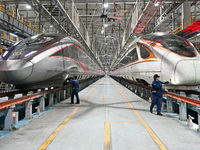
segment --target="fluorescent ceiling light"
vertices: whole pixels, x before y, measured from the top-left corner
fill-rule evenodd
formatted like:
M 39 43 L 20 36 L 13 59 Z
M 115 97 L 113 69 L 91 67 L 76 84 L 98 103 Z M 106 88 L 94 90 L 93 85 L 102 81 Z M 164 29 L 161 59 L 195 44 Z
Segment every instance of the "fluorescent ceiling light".
M 40 34 L 36 35 L 35 35 L 30 38 L 33 39 L 37 38 Z
M 50 25 L 51 29 L 53 26 L 54 25 Z
M 157 6 L 155 7 L 159 6 L 159 3 L 155 3 L 154 6 Z
M 109 5 L 106 3 L 104 4 L 104 8 L 108 8 Z
M 16 34 L 10 33 L 9 34 L 15 37 L 18 37 Z
M 104 24 L 104 27 L 108 27 L 108 24 Z
M 27 10 L 28 9 L 31 9 L 31 6 L 30 5 L 26 5 Z

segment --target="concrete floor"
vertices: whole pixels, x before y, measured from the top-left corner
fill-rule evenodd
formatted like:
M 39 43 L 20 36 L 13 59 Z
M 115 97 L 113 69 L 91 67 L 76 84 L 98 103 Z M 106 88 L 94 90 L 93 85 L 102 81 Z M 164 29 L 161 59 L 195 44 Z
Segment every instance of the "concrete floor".
M 165 113 L 162 117 L 149 113 L 149 107 L 150 103 L 142 99 L 109 77 L 104 77 L 79 93 L 80 97 L 82 101 L 81 105 L 69 105 L 70 99 L 64 101 L 53 108 L 40 117 L 33 120 L 29 123 L 18 130 L 11 133 L 11 134 L 0 140 L 0 150 L 35 150 L 41 148 L 40 146 L 47 146 L 47 150 L 110 150 L 108 149 L 117 150 L 142 150 L 147 149 L 152 150 L 163 149 L 175 150 L 179 149 L 184 150 L 196 150 L 200 148 L 200 134 L 192 130 L 179 121 L 177 118 L 170 114 Z

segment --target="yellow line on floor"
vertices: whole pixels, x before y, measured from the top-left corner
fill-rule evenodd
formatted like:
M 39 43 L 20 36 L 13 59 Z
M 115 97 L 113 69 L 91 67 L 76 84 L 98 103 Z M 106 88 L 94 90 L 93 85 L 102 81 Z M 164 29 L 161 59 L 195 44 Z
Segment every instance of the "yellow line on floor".
M 56 130 L 54 130 L 54 131 L 48 138 L 39 148 L 38 150 L 45 150 L 48 146 L 54 139 L 61 130 L 66 124 L 73 116 L 77 111 L 83 103 L 93 92 L 99 85 L 103 80 L 102 78 L 100 82 L 99 80 L 99 82 L 93 89 L 85 98 L 82 102 L 82 103 L 78 105 L 68 117 L 60 124 Z
M 104 139 L 104 150 L 110 150 L 110 139 L 111 141 L 110 136 L 110 123 L 142 123 L 140 122 L 133 122 L 119 121 L 106 121 L 105 124 Z
M 132 122 L 120 121 L 109 121 L 109 123 L 142 123 L 140 122 Z
M 105 126 L 104 139 L 104 150 L 110 150 L 110 122 L 105 122 Z
M 120 90 L 114 82 L 112 81 L 114 85 L 122 96 L 126 101 L 128 104 L 132 109 L 143 125 L 147 131 L 159 147 L 161 150 L 167 150 L 167 149 L 164 145 L 156 135 L 153 131 L 147 124 L 141 116 L 134 108 L 131 103 L 130 103 L 126 97 Z
M 104 101 L 106 101 L 106 95 L 104 95 Z

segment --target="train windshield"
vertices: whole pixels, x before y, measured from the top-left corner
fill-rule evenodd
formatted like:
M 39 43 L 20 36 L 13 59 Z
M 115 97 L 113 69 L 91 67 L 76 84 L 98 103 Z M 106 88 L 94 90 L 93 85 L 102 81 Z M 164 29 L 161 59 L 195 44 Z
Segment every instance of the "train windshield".
M 42 34 L 38 35 L 36 35 L 25 39 L 15 44 L 11 47 L 7 49 L 8 50 L 4 52 L 1 57 L 5 60 L 8 59 L 19 59 L 30 56 L 31 55 L 42 49 L 47 46 L 59 40 L 58 38 L 54 36 L 50 36 Z
M 161 42 L 162 46 L 178 54 L 188 57 L 192 57 L 196 56 L 197 53 L 195 48 L 194 48 L 193 44 L 182 38 L 178 36 L 174 35 L 163 35 L 165 36 L 161 36 L 155 40 Z

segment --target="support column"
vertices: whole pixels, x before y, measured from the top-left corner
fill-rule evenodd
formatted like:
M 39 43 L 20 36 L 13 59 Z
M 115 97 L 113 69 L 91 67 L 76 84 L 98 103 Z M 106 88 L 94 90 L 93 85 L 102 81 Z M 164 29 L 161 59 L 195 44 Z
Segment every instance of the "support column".
M 41 112 L 44 112 L 45 110 L 45 98 L 46 97 L 43 96 L 39 97 L 39 108 Z
M 198 114 L 198 127 L 197 131 L 200 132 L 200 106 L 197 106 Z
M 186 121 L 187 119 L 187 104 L 186 103 L 181 101 L 179 105 L 179 112 L 180 120 L 182 121 Z
M 169 113 L 173 113 L 173 101 L 172 100 L 174 99 L 168 96 L 167 99 L 167 112 Z
M 58 91 L 57 90 L 56 95 L 57 102 L 60 102 L 60 91 Z
M 15 107 L 15 105 L 11 105 L 8 109 L 6 109 L 5 115 L 4 126 L 4 130 L 5 130 L 9 131 L 13 129 L 13 118 L 12 114 Z
M 124 23 L 126 27 L 126 13 L 124 13 Z M 126 3 L 124 3 L 124 10 L 126 10 Z
M 0 54 L 4 53 L 3 52 L 2 49 L 3 45 L 1 45 L 2 41 L 1 43 L 1 37 L 3 36 L 3 32 L 1 30 L 0 33 Z
M 147 90 L 147 99 L 150 103 L 152 101 L 151 96 L 151 90 Z
M 25 102 L 25 119 L 28 119 L 26 120 L 31 119 L 32 119 L 32 100 L 33 102 L 32 98 L 31 100 Z
M 175 11 L 173 11 L 172 14 L 172 30 L 174 31 L 176 27 L 175 22 Z
M 184 3 L 183 1 L 182 8 L 182 25 L 190 20 L 190 15 L 191 11 L 190 8 L 191 10 L 190 2 L 186 1 Z
M 15 14 L 18 19 L 18 3 L 16 6 L 15 13 Z
M 91 49 L 92 51 L 96 49 L 94 48 L 93 50 L 94 37 L 94 27 L 93 22 L 91 26 L 92 26 L 92 40 Z
M 88 17 L 87 19 L 88 11 L 88 3 L 86 3 L 86 29 L 88 29 Z
M 38 29 L 40 33 L 41 31 L 41 7 L 39 5 L 39 28 Z
M 166 26 L 164 25 L 166 25 L 163 20 L 160 25 L 160 32 L 165 32 L 165 30 Z M 162 14 L 162 6 L 160 9 L 160 17 Z
M 61 100 L 65 100 L 66 98 L 66 90 L 64 89 L 60 91 L 60 98 Z
M 54 104 L 54 93 L 50 93 L 49 96 L 49 107 L 53 106 Z

